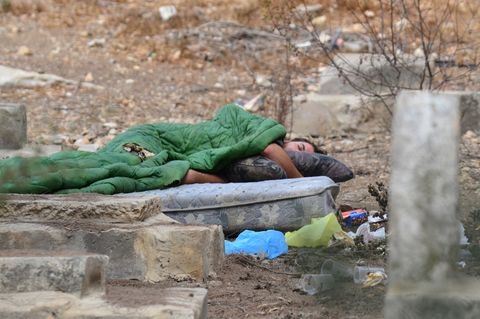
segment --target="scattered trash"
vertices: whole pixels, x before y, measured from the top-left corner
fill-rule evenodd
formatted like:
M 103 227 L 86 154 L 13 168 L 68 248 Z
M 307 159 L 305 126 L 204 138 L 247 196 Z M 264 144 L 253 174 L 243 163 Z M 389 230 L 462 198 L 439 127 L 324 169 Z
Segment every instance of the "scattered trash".
M 314 295 L 322 291 L 325 291 L 333 288 L 335 280 L 333 276 L 329 274 L 303 274 L 299 281 L 299 289 L 308 294 L 309 295 Z
M 335 232 L 332 236 L 332 237 L 329 242 L 328 247 L 343 247 L 341 248 L 351 247 L 355 246 L 354 238 L 349 234 L 342 230 L 343 231 Z
M 166 21 L 177 15 L 177 11 L 175 6 L 171 5 L 166 5 L 168 6 L 161 6 L 159 9 L 159 13 L 163 21 Z
M 368 217 L 369 215 L 366 209 L 354 209 L 356 210 L 351 210 L 343 212 L 341 212 L 342 223 L 347 227 L 358 226 L 366 222 L 368 222 Z
M 322 263 L 321 270 L 321 274 L 327 274 L 332 275 L 335 279 L 346 280 L 351 280 L 353 277 L 353 269 L 350 264 L 333 260 L 334 259 L 327 259 Z
M 349 235 L 354 239 L 363 236 L 363 241 L 366 245 L 367 244 L 372 241 L 377 240 L 385 239 L 386 235 L 384 227 L 379 228 L 375 231 L 370 231 L 370 222 L 366 222 L 364 223 L 358 227 L 356 233 L 350 232 Z
M 320 274 L 303 274 L 300 279 L 297 287 L 302 291 L 310 295 L 314 295 L 320 292 L 328 290 L 334 288 L 335 282 L 337 280 L 343 281 L 346 280 L 351 280 L 353 276 L 353 270 L 351 266 L 331 259 L 326 259 L 322 264 Z
M 334 233 L 342 231 L 341 227 L 334 213 L 332 213 L 320 218 L 312 218 L 311 224 L 303 226 L 298 230 L 291 232 L 287 232 L 285 235 L 286 242 L 288 246 L 297 247 L 321 247 L 319 246 L 327 247 L 331 238 Z
M 353 277 L 354 279 L 354 283 L 363 285 L 363 287 L 371 287 L 379 284 L 385 281 L 387 278 L 384 268 L 380 267 L 360 266 L 354 266 L 354 273 Z
M 384 282 L 387 278 L 385 273 L 380 271 L 375 271 L 377 272 L 373 272 L 369 273 L 363 283 L 362 287 L 364 288 L 368 287 L 372 287 Z
M 369 214 L 368 218 L 368 222 L 371 224 L 386 222 L 388 219 L 388 214 L 386 213 L 381 214 L 381 213 L 375 211 L 371 211 Z
M 225 239 L 225 255 L 243 253 L 255 255 L 263 255 L 269 259 L 273 259 L 288 252 L 288 247 L 285 241 L 285 238 L 282 232 L 274 230 L 259 231 L 259 232 L 249 230 L 245 230 L 239 234 L 235 241 L 232 242 Z

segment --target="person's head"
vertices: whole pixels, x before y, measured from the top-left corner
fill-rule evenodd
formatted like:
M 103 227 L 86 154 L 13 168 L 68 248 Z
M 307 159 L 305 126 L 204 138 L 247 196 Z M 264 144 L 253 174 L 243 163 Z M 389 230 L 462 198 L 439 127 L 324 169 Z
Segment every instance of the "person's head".
M 286 150 L 296 151 L 300 151 L 312 153 L 316 152 L 321 153 L 320 149 L 312 142 L 308 139 L 306 138 L 295 138 L 291 140 L 286 140 L 283 148 Z

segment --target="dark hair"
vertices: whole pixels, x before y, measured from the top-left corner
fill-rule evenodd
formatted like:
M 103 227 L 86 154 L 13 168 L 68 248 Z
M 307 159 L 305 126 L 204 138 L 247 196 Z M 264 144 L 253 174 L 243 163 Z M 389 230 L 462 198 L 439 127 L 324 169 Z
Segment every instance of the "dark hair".
M 304 142 L 309 144 L 312 145 L 313 148 L 315 153 L 327 154 L 326 153 L 326 152 L 318 147 L 318 146 L 309 139 L 304 137 L 297 137 L 292 139 L 289 141 L 298 142 Z

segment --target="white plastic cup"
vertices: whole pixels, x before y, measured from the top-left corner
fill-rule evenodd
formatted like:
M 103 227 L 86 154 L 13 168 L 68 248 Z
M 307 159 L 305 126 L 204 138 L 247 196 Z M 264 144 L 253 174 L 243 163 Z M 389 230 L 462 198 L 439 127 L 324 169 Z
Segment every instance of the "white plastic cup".
M 343 264 L 345 263 L 335 261 L 331 259 L 326 259 L 323 263 L 321 267 L 321 274 L 328 274 L 332 275 L 337 279 L 344 279 L 351 280 L 353 274 L 351 265 Z
M 320 292 L 328 290 L 333 288 L 335 280 L 332 275 L 328 274 L 303 274 L 301 278 L 299 283 L 301 289 L 309 295 L 314 295 Z
M 367 277 L 369 273 L 380 272 L 384 274 L 385 274 L 385 271 L 383 267 L 360 266 L 355 266 L 354 269 L 354 283 L 358 284 L 362 284 L 365 280 Z

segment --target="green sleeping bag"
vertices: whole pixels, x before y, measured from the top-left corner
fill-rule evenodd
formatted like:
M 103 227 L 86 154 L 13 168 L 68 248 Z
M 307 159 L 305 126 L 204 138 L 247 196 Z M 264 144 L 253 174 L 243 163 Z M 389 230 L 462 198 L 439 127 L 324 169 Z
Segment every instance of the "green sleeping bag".
M 200 171 L 215 173 L 234 160 L 261 153 L 267 145 L 285 136 L 286 129 L 276 121 L 246 112 L 235 104 L 229 104 L 221 107 L 213 119 L 196 124 L 162 123 L 137 125 L 120 134 L 103 148 L 96 152 L 72 151 L 62 151 L 47 157 L 38 157 L 24 158 L 16 157 L 0 160 L 0 193 L 59 193 L 92 192 L 106 194 L 123 193 L 159 189 L 178 184 L 190 168 Z

